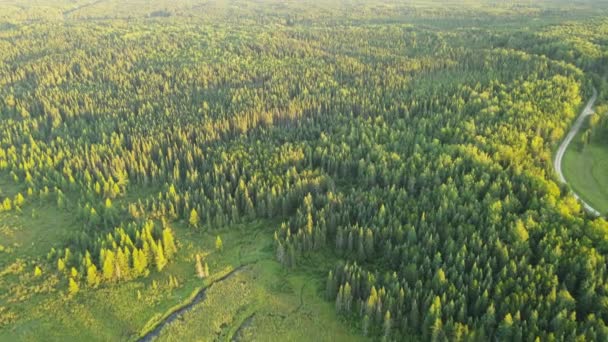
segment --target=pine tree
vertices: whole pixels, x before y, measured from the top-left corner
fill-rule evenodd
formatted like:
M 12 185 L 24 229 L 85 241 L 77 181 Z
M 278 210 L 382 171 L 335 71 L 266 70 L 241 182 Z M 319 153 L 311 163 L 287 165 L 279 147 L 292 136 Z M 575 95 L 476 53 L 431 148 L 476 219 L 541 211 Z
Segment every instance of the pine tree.
M 42 275 L 42 271 L 40 267 L 39 266 L 35 266 L 34 275 L 36 277 L 40 277 Z
M 201 279 L 205 277 L 205 274 L 203 265 L 201 261 L 201 257 L 198 253 L 196 256 L 196 265 L 195 263 L 197 277 L 201 278 Z
M 177 280 L 177 278 L 172 275 L 170 275 L 168 284 L 170 288 L 175 288 L 179 286 L 179 284 Z
M 442 270 L 444 269 L 439 268 L 435 274 L 433 278 L 433 288 L 435 289 L 436 293 L 441 293 L 441 290 L 446 286 L 447 282 L 446 276 L 444 271 Z
M 69 280 L 68 292 L 70 296 L 72 296 L 79 292 L 79 287 L 78 283 L 73 279 L 75 278 L 70 277 Z
M 63 272 L 65 269 L 65 263 L 63 259 L 61 258 L 59 258 L 57 262 L 57 267 L 59 272 Z
M 437 318 L 432 326 L 431 331 L 431 341 L 434 342 L 447 342 L 448 340 L 445 334 L 444 327 L 443 329 L 443 324 L 440 318 Z
M 314 225 L 313 220 L 312 213 L 310 212 L 309 211 L 306 215 L 306 225 L 305 229 L 308 236 L 312 236 L 313 232 Z
M 281 265 L 286 266 L 286 256 L 285 249 L 282 243 L 278 241 L 277 246 L 276 254 L 277 256 L 277 260 Z
M 142 253 L 145 258 L 146 258 L 147 262 L 148 265 L 152 265 L 154 261 L 154 253 L 151 246 L 148 242 L 149 241 L 144 240 L 142 248 Z
M 162 243 L 159 243 L 156 249 L 155 260 L 155 264 L 158 271 L 160 271 L 165 267 L 167 263 L 167 258 L 166 260 L 165 256 Z
M 140 250 L 139 251 L 139 256 L 140 270 L 141 274 L 146 275 L 149 273 L 150 261 L 149 261 L 151 257 L 148 257 L 144 249 Z
M 99 276 L 97 271 L 97 267 L 93 264 L 92 264 L 88 266 L 87 271 L 87 285 L 90 287 L 95 288 L 99 283 Z
M 17 193 L 17 195 L 15 197 L 14 201 L 13 201 L 16 207 L 21 207 L 24 203 L 25 200 L 22 194 L 21 193 Z
M 342 313 L 343 309 L 343 304 L 344 290 L 344 286 L 342 285 L 340 285 L 336 299 L 335 305 L 337 314 L 338 313 Z
M 435 296 L 423 323 L 423 332 L 425 339 L 429 339 L 433 332 L 433 325 L 436 324 L 436 320 L 441 318 L 441 302 L 439 296 Z
M 409 315 L 409 324 L 411 328 L 415 331 L 420 331 L 420 326 L 419 328 L 420 320 L 420 315 L 417 301 L 415 298 L 413 299 Z
M 219 235 L 216 237 L 215 246 L 215 247 L 218 252 L 222 252 L 223 250 L 223 243 Z
M 364 247 L 362 236 L 361 235 L 358 242 L 357 255 L 357 260 L 360 261 L 364 261 L 366 257 Z
M 374 252 L 374 241 L 373 234 L 372 230 L 368 228 L 369 229 L 366 229 L 364 246 L 365 244 L 365 253 L 367 257 L 367 258 L 371 258 L 373 256 Z
M 163 231 L 162 236 L 163 244 L 165 248 L 165 251 L 167 258 L 171 258 L 177 251 L 176 245 L 175 244 L 173 235 L 171 229 L 167 227 Z
M 339 227 L 337 231 L 336 240 L 336 248 L 338 252 L 342 252 L 344 248 L 344 233 L 343 228 Z
M 378 296 L 376 288 L 372 284 L 372 287 L 370 291 L 370 294 L 367 300 L 365 311 L 367 315 L 371 315 L 375 312 L 378 300 Z
M 390 311 L 386 311 L 386 313 L 384 317 L 383 328 L 384 336 L 382 337 L 386 340 L 389 340 L 391 335 L 392 323 L 392 321 Z
M 351 287 L 349 283 L 348 282 L 344 285 L 343 298 L 343 306 L 344 310 L 346 313 L 350 313 L 352 309 L 352 300 L 353 300 Z
M 362 326 L 363 334 L 364 336 L 368 336 L 369 332 L 370 322 L 369 316 L 367 315 L 365 315 L 363 319 Z
M 336 286 L 337 286 L 335 277 L 334 276 L 332 271 L 330 270 L 328 274 L 328 276 L 326 284 L 326 296 L 328 300 L 334 300 L 336 297 Z
M 8 197 L 6 198 L 5 198 L 2 204 L 2 209 L 5 211 L 10 211 L 12 209 L 12 205 L 11 201 Z
M 77 272 L 76 268 L 72 267 L 70 271 L 71 277 L 76 278 L 78 277 L 78 270 Z
M 146 274 L 147 269 L 148 265 L 148 261 L 146 256 L 143 250 L 135 249 L 133 252 L 133 266 L 135 273 L 137 276 Z
M 514 330 L 513 327 L 513 321 L 512 314 L 508 313 L 498 327 L 496 334 L 497 338 L 502 341 L 508 341 L 512 340 Z M 562 324 L 558 324 L 559 327 Z
M 85 254 L 85 261 L 84 265 L 85 267 L 89 267 L 93 262 L 92 263 L 90 252 L 87 250 Z
M 115 265 L 114 267 L 115 260 L 114 253 L 110 250 L 106 250 L 103 258 L 103 262 L 102 271 L 104 280 L 108 281 L 112 281 L 114 277 Z
M 129 256 L 127 248 L 119 248 L 116 254 L 115 269 L 116 275 L 118 279 L 128 279 L 130 275 L 129 268 Z
M 189 222 L 192 227 L 198 227 L 199 221 L 200 223 L 200 218 L 196 210 L 196 209 L 193 208 L 190 213 Z
M 71 250 L 69 248 L 65 248 L 64 253 L 64 258 L 63 258 L 65 263 L 68 264 L 71 259 Z
M 294 246 L 290 243 L 288 246 L 288 252 L 287 263 L 287 267 L 294 267 L 296 264 L 296 254 Z

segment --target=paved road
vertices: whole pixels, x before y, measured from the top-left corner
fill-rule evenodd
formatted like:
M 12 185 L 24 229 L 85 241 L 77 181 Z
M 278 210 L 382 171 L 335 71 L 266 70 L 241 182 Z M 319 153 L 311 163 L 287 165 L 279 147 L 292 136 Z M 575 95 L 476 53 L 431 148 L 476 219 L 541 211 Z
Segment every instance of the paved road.
M 593 95 L 584 108 L 572 127 L 568 134 L 559 147 L 554 160 L 554 167 L 558 175 L 561 182 L 567 184 L 567 182 L 562 171 L 562 160 L 567 148 L 582 126 L 587 116 L 593 114 L 592 108 L 597 98 L 597 92 L 595 88 L 593 90 Z M 575 198 L 581 202 L 586 210 L 592 214 L 600 216 L 600 212 L 581 199 L 574 191 L 572 191 Z

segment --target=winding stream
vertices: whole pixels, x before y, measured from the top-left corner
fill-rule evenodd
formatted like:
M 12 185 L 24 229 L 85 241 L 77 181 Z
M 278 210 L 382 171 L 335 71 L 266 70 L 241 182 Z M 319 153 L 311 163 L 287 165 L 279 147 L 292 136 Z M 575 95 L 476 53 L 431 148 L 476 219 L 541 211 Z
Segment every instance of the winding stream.
M 173 322 L 177 319 L 182 317 L 184 313 L 188 312 L 196 305 L 204 301 L 206 297 L 206 291 L 211 288 L 215 284 L 225 280 L 234 275 L 239 271 L 247 265 L 241 265 L 220 278 L 219 278 L 207 286 L 201 289 L 189 303 L 173 312 L 163 320 L 152 330 L 138 340 L 138 342 L 149 342 L 155 339 L 160 333 L 165 326 Z

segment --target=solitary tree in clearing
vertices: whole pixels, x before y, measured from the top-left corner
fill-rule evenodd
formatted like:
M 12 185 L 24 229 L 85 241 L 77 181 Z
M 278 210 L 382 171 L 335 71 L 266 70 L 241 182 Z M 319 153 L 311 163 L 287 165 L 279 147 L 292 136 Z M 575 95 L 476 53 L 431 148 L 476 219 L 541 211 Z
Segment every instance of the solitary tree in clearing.
M 217 251 L 221 252 L 223 249 L 223 243 L 219 235 L 216 238 L 215 246 Z
M 203 266 L 201 259 L 201 257 L 198 253 L 196 256 L 196 272 L 198 277 L 202 279 L 203 278 L 206 276 L 204 267 Z

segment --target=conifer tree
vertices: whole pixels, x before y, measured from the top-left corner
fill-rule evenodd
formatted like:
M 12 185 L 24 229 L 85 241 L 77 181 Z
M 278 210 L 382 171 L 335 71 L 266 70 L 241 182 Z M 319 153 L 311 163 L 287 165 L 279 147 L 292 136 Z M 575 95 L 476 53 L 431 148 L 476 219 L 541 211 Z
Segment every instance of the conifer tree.
M 204 276 L 207 277 L 209 276 L 209 267 L 207 262 L 205 262 L 204 265 L 203 269 L 204 271 Z
M 215 247 L 218 252 L 222 252 L 223 250 L 223 244 L 222 240 L 219 235 L 217 237 L 216 235 Z
M 130 274 L 129 273 L 129 257 L 126 252 L 126 248 L 118 248 L 116 255 L 115 268 L 116 277 L 120 280 L 121 279 L 128 279 Z
M 335 303 L 336 311 L 336 312 L 341 313 L 343 312 L 344 308 L 344 303 L 343 305 L 344 297 L 344 286 L 342 285 L 340 285 L 336 299 Z
M 10 211 L 12 209 L 12 205 L 11 201 L 7 196 L 2 203 L 2 207 L 3 211 Z
M 104 280 L 108 281 L 112 281 L 114 279 L 115 271 L 115 264 L 114 266 L 115 260 L 114 254 L 115 253 L 110 250 L 106 250 L 104 254 L 102 271 Z
M 434 342 L 446 342 L 448 341 L 446 336 L 444 330 L 443 324 L 440 318 L 436 318 L 436 319 L 432 326 L 431 331 L 431 341 Z
M 282 242 L 277 242 L 277 248 L 276 252 L 277 260 L 281 265 L 285 266 L 286 264 L 286 256 L 285 249 Z
M 156 249 L 155 260 L 155 264 L 158 271 L 160 271 L 166 266 L 167 262 L 167 260 L 165 256 L 162 243 L 159 243 Z
M 201 257 L 198 253 L 196 256 L 196 262 L 195 264 L 197 277 L 201 278 L 201 279 L 205 277 L 206 276 L 205 273 L 203 265 L 201 261 Z
M 365 336 L 369 336 L 370 320 L 368 315 L 365 315 L 363 319 L 362 325 L 363 335 Z
M 163 229 L 162 236 L 163 246 L 165 247 L 165 251 L 167 258 L 171 258 L 177 251 L 177 249 L 171 229 L 167 227 L 167 228 Z
M 13 201 L 16 207 L 21 207 L 24 203 L 25 200 L 22 194 L 21 193 L 17 193 L 17 195 L 15 197 L 14 201 Z
M 333 274 L 333 271 L 330 270 L 328 274 L 327 280 L 326 283 L 326 296 L 328 300 L 334 300 L 336 297 L 336 280 Z
M 392 320 L 390 311 L 386 311 L 386 314 L 384 315 L 383 330 L 384 335 L 383 336 L 384 340 L 390 340 L 391 334 L 392 324 Z
M 148 260 L 143 250 L 138 249 L 134 249 L 133 256 L 133 267 L 136 275 L 143 275 L 146 273 L 148 266 Z
M 408 318 L 409 326 L 414 328 L 416 332 L 420 330 L 419 326 L 420 322 L 420 314 L 418 304 L 416 299 L 414 298 L 412 302 Z
M 73 280 L 75 279 L 71 277 L 69 278 L 68 293 L 71 297 L 72 296 L 79 292 L 79 286 L 77 282 L 77 281 Z
M 513 321 L 512 314 L 508 313 L 500 324 L 497 330 L 496 335 L 499 339 L 505 341 L 509 341 L 513 339 L 513 331 L 514 333 L 513 325 Z
M 189 224 L 193 227 L 197 228 L 200 221 L 200 219 L 197 211 L 193 208 L 190 213 L 189 222 Z
M 97 271 L 97 267 L 93 264 L 92 264 L 88 266 L 87 271 L 87 284 L 89 287 L 96 288 L 100 281 L 99 276 Z

